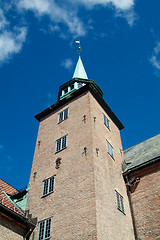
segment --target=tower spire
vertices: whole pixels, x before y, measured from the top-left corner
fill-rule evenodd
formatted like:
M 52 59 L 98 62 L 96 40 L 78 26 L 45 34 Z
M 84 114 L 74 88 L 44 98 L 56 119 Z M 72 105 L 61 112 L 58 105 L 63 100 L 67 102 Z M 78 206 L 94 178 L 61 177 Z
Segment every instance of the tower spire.
M 73 78 L 77 78 L 88 79 L 85 69 L 82 62 L 80 54 L 81 54 L 81 50 L 80 41 L 77 41 L 75 42 L 79 44 L 78 48 L 79 54 L 79 58 L 74 72 L 73 77 Z

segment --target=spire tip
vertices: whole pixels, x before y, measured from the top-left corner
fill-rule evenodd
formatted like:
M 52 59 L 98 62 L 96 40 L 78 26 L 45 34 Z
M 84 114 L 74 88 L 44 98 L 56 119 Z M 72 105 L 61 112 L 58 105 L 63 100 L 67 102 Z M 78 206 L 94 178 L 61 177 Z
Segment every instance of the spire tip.
M 78 48 L 79 54 L 80 57 L 81 51 L 80 41 L 78 40 L 79 41 L 74 41 L 79 44 Z

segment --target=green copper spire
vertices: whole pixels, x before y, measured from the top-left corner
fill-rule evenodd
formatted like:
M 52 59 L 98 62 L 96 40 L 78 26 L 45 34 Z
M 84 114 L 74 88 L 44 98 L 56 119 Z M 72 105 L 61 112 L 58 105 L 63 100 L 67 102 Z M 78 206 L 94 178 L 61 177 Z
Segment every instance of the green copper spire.
M 74 73 L 73 76 L 73 78 L 77 78 L 88 79 L 87 75 L 85 70 L 80 56 L 79 57 Z
M 81 50 L 80 41 L 77 41 L 75 42 L 79 44 L 78 48 L 79 54 L 79 58 L 74 72 L 73 77 L 73 78 L 77 78 L 88 79 L 87 75 L 85 70 L 80 56 Z

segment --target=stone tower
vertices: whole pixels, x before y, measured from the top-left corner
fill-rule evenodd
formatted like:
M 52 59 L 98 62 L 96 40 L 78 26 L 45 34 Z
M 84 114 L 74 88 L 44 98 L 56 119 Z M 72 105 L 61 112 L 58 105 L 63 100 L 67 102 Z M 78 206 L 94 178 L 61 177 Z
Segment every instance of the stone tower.
M 120 130 L 124 128 L 122 124 L 103 99 L 103 92 L 93 80 L 89 80 L 86 73 L 80 55 L 72 79 L 59 87 L 58 101 L 54 104 L 34 117 L 40 122 L 29 185 L 28 208 L 32 213 L 33 217 L 38 217 L 38 223 L 31 239 L 38 240 L 48 239 L 61 240 L 134 240 L 134 236 L 130 211 L 124 180 L 123 180 L 121 167 L 123 159 L 123 154 L 120 135 Z

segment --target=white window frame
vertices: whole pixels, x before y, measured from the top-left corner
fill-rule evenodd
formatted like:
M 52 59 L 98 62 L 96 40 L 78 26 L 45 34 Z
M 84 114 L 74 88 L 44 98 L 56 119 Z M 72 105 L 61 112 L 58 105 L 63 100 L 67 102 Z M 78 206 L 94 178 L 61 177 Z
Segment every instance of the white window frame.
M 58 123 L 60 123 L 65 120 L 68 119 L 69 115 L 69 108 L 67 108 L 65 109 L 58 114 Z M 67 112 L 67 117 L 65 114 L 66 110 Z M 62 117 L 61 118 L 61 116 L 62 116 Z
M 52 221 L 52 217 L 50 218 L 48 218 L 39 222 L 38 225 L 38 240 L 45 240 L 51 238 L 51 231 Z M 47 229 L 47 225 L 48 221 L 50 222 L 49 227 L 49 229 Z M 50 235 L 46 236 L 48 230 L 49 230 L 49 234 Z M 42 223 L 44 228 L 42 231 Z M 42 236 L 40 235 L 42 232 Z
M 56 146 L 55 153 L 56 153 L 66 148 L 67 146 L 67 142 L 68 134 L 56 140 Z M 63 146 L 63 145 L 65 141 L 65 146 Z M 59 144 L 59 148 L 58 146 Z
M 103 112 L 103 118 L 105 126 L 110 130 L 111 130 L 110 125 L 110 121 Z
M 124 204 L 124 200 L 122 199 L 124 199 L 122 195 L 117 191 L 115 189 L 116 194 L 117 206 L 118 211 L 119 209 L 124 215 L 125 213 Z
M 107 151 L 110 156 L 114 159 L 114 151 L 112 145 L 107 141 L 109 140 L 106 140 L 107 146 Z
M 55 179 L 55 175 L 49 178 L 44 180 L 43 183 L 43 188 L 42 197 L 43 197 L 53 192 L 54 192 Z M 53 183 L 52 181 L 53 178 Z

